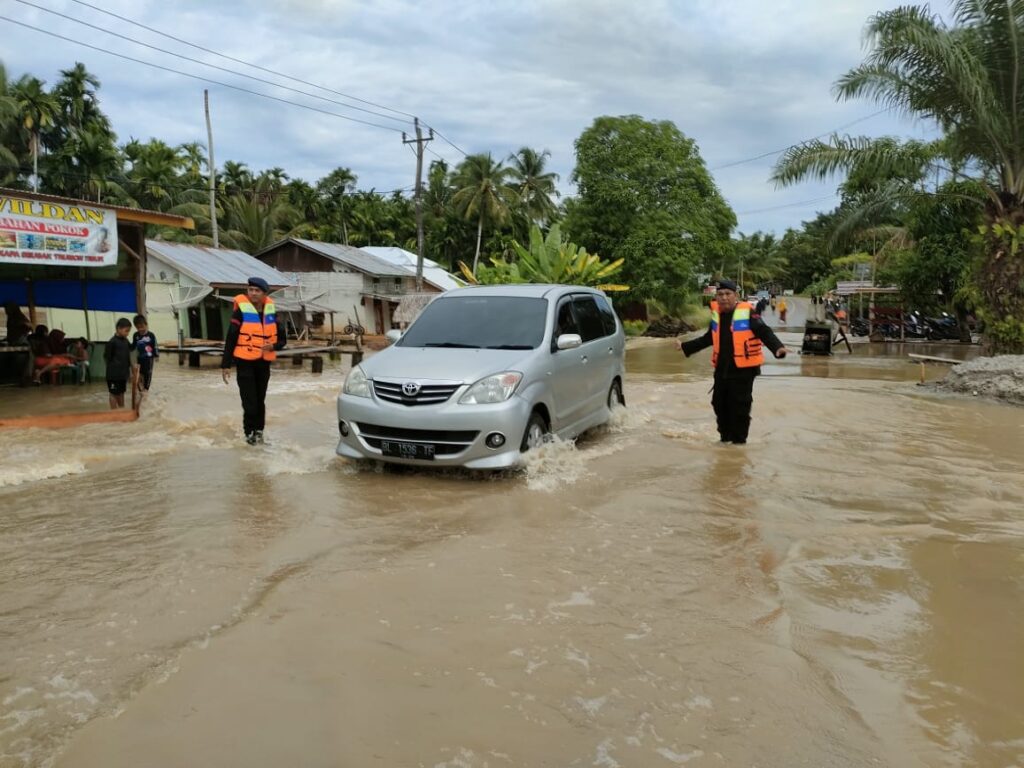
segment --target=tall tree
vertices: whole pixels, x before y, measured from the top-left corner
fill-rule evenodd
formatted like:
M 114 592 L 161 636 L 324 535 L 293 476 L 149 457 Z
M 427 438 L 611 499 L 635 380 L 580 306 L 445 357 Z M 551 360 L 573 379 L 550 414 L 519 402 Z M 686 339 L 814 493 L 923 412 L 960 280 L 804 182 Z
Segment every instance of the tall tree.
M 19 107 L 8 79 L 5 67 L 0 62 L 0 181 L 6 184 L 18 175 L 18 168 L 19 160 L 16 153 L 9 145 L 16 146 L 13 140 L 15 135 L 20 128 L 18 120 L 19 116 Z
M 866 26 L 870 50 L 864 62 L 841 77 L 835 87 L 840 99 L 865 97 L 919 119 L 935 123 L 944 132 L 948 153 L 959 159 L 960 172 L 977 182 L 984 221 L 984 252 L 975 275 L 991 351 L 1024 353 L 1024 193 L 1024 112 L 1024 3 L 1020 0 L 953 0 L 949 24 L 926 6 L 904 6 L 875 15 Z M 781 185 L 849 170 L 857 163 L 884 176 L 892 167 L 897 155 L 874 146 L 867 139 L 835 139 L 827 144 L 798 148 L 786 154 L 775 169 L 774 178 Z
M 528 147 L 522 147 L 519 151 L 509 157 L 512 185 L 516 192 L 518 204 L 532 223 L 544 225 L 554 217 L 558 208 L 554 200 L 559 196 L 555 186 L 559 178 L 558 174 L 546 170 L 546 163 L 551 153 L 547 150 L 539 152 Z
M 699 154 L 696 144 L 669 121 L 648 121 L 636 115 L 617 117 L 599 117 L 575 142 L 577 161 L 572 180 L 578 184 L 578 196 L 567 201 L 565 227 L 573 240 L 611 260 L 624 259 L 623 281 L 631 286 L 631 296 L 643 300 L 652 299 L 674 306 L 696 289 L 696 276 L 705 262 L 717 266 L 730 251 L 729 235 L 737 219 L 718 191 Z
M 514 192 L 508 185 L 511 171 L 499 161 L 495 161 L 490 153 L 467 156 L 459 165 L 455 177 L 456 190 L 452 199 L 457 210 L 468 220 L 476 219 L 477 223 L 477 236 L 473 264 L 474 274 L 478 265 L 485 223 L 500 224 L 508 220 L 510 213 L 510 206 L 514 199 Z
M 38 162 L 42 131 L 53 125 L 58 112 L 58 104 L 52 95 L 45 90 L 43 81 L 26 74 L 16 82 L 12 94 L 17 104 L 20 125 L 28 137 L 28 146 L 32 159 L 34 184 L 39 185 L 39 173 Z

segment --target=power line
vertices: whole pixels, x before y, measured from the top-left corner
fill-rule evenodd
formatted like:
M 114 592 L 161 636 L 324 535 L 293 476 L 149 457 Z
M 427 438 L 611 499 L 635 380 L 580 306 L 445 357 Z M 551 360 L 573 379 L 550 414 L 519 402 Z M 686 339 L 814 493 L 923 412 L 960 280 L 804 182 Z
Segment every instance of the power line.
M 814 199 L 791 203 L 759 209 L 737 212 L 736 216 L 745 215 L 750 215 L 775 211 L 788 208 L 799 207 L 825 201 L 834 199 L 838 193 L 832 193 L 832 194 Z
M 191 42 L 125 17 L 82 0 L 71 0 L 79 5 L 90 8 L 101 13 L 196 49 L 246 66 L 323 90 L 362 103 L 411 118 L 415 117 L 414 115 L 371 101 L 342 92 L 293 76 L 246 61 Z
M 14 0 L 23 5 L 31 7 L 140 46 L 187 61 L 234 75 L 313 98 L 404 124 L 410 121 L 351 104 L 277 83 L 273 81 L 207 62 L 137 40 L 130 37 L 76 18 L 72 16 L 41 6 L 27 0 Z
M 780 154 L 794 147 L 829 136 L 851 127 L 857 124 L 871 119 L 889 111 L 888 107 L 866 116 L 862 117 L 843 125 L 815 136 L 789 145 L 780 149 L 768 152 L 752 157 L 730 162 L 709 168 L 711 172 L 720 170 L 752 162 L 776 155 Z
M 118 53 L 96 46 L 4 16 L 0 15 L 0 20 L 4 21 L 62 40 L 109 55 L 157 69 L 256 96 L 357 123 L 398 133 L 403 133 L 400 129 L 365 120 L 360 119 L 253 90 L 236 85 L 226 83 Z
M 433 130 L 436 135 L 459 152 L 464 156 L 468 156 L 467 152 L 466 152 L 450 140 L 434 127 L 424 123 L 424 126 L 431 130 Z

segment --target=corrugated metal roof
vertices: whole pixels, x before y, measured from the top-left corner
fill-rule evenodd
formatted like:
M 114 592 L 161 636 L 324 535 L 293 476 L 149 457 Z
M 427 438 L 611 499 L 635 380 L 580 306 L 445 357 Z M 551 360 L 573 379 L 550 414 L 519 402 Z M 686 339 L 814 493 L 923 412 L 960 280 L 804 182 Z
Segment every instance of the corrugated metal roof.
M 397 265 L 361 249 L 336 243 L 329 243 L 296 238 L 290 238 L 290 240 L 333 260 L 374 276 L 393 277 L 409 277 L 409 271 Z
M 294 284 L 284 274 L 244 252 L 239 250 L 219 249 L 194 245 L 154 240 L 146 240 L 147 251 L 201 283 L 221 285 L 246 285 L 249 277 L 262 277 L 270 286 L 281 287 Z
M 417 255 L 399 247 L 366 246 L 360 249 L 365 252 L 406 269 L 415 278 L 417 263 Z M 460 287 L 462 284 L 446 271 L 437 263 L 429 259 L 424 258 L 424 279 L 441 290 L 449 290 Z

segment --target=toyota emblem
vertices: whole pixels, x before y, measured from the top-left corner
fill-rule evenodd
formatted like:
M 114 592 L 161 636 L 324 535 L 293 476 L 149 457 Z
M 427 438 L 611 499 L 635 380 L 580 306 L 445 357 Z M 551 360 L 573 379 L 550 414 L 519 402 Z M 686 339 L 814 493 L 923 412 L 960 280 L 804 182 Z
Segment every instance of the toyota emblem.
M 402 391 L 405 396 L 410 397 L 414 397 L 420 392 L 420 386 L 417 382 L 405 382 L 402 386 Z

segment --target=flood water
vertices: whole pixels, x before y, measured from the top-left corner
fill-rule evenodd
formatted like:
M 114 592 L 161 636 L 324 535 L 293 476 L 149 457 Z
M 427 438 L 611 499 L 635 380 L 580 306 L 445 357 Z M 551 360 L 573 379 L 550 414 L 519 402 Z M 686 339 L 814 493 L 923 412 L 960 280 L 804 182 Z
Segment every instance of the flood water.
M 920 368 L 865 344 L 853 356 L 773 361 L 755 387 L 754 421 L 748 446 L 718 445 L 709 400 L 708 353 L 684 362 L 669 341 L 644 341 L 628 352 L 627 407 L 606 430 L 538 451 L 525 471 L 492 476 L 360 467 L 336 458 L 334 402 L 343 371 L 274 370 L 268 402 L 268 447 L 242 445 L 237 391 L 212 368 L 188 370 L 162 360 L 141 421 L 58 431 L 6 431 L 0 448 L 0 767 L 24 766 L 422 766 L 456 768 L 511 766 L 1021 766 L 1024 751 L 1024 409 L 936 395 L 916 386 Z M 4 393 L 4 408 L 68 409 L 83 397 L 105 403 L 103 384 Z

